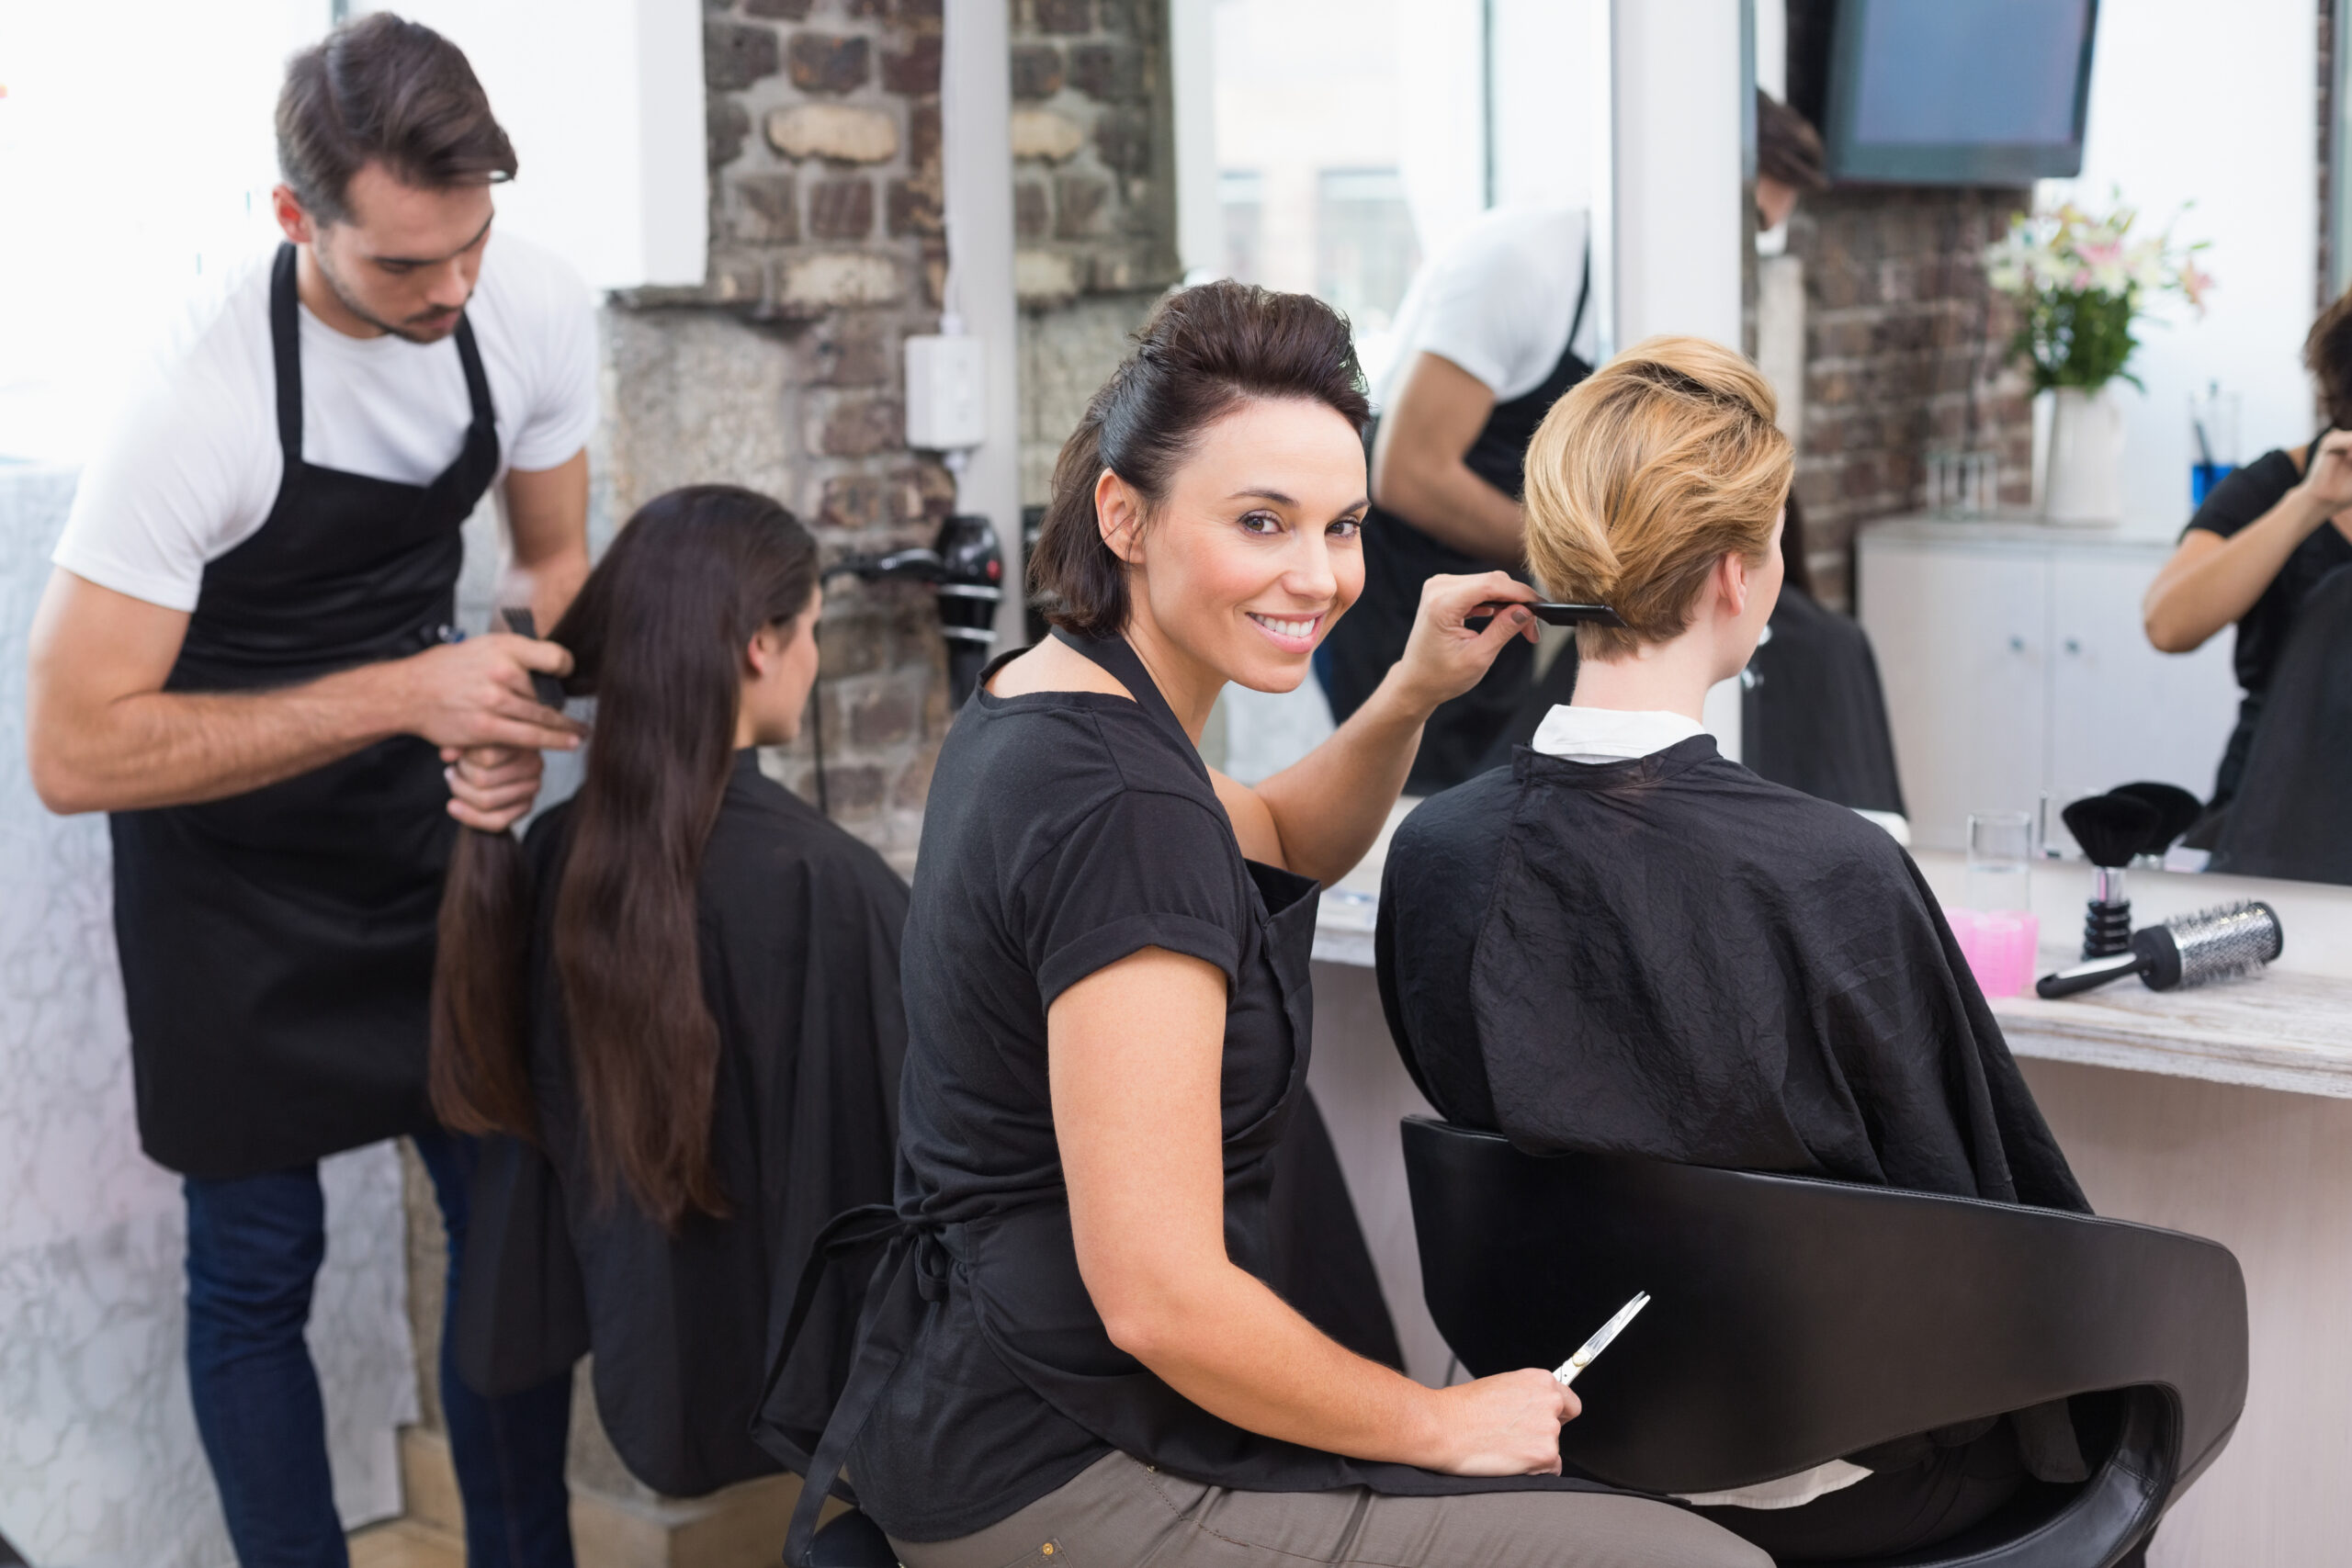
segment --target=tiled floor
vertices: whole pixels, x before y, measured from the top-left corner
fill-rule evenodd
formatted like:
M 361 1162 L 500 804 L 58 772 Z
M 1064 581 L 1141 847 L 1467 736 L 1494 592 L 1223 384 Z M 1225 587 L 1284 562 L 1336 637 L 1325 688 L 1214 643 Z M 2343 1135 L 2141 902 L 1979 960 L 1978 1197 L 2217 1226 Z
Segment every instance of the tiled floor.
M 359 1530 L 349 1539 L 350 1568 L 464 1568 L 465 1555 L 461 1540 L 458 1536 L 407 1518 Z

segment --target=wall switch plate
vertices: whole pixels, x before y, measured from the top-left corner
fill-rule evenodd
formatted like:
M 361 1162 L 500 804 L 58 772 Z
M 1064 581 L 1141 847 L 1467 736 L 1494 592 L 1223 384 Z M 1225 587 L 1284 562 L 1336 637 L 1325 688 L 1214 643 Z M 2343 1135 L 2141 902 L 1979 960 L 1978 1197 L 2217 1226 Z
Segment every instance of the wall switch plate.
M 978 446 L 987 436 L 984 378 L 985 354 L 981 338 L 967 335 L 916 335 L 905 339 L 906 433 L 909 446 L 922 450 L 951 451 Z

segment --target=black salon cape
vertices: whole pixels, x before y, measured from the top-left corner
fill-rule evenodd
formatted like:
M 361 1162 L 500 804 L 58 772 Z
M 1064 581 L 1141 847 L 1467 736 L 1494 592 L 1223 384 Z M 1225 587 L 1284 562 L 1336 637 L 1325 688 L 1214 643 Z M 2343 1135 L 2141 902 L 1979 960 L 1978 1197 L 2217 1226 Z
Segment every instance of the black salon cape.
M 2308 590 L 2295 609 L 2292 628 L 2272 668 L 2268 689 L 2251 735 L 2237 793 L 2221 829 L 2209 870 L 2234 874 L 2275 876 L 2352 886 L 2352 564 L 2336 568 Z
M 877 855 L 759 771 L 754 751 L 740 752 L 702 862 L 698 903 L 701 984 L 722 1041 L 711 1149 L 730 1216 L 690 1215 L 673 1237 L 622 1193 L 600 1202 L 588 1171 L 549 943 L 555 883 L 569 837 L 569 807 L 549 810 L 526 839 L 537 910 L 531 962 L 531 1056 L 542 1133 L 560 1182 L 560 1217 L 580 1263 L 598 1413 L 618 1455 L 639 1478 L 667 1495 L 692 1496 L 781 1467 L 747 1435 L 809 1244 L 835 1213 L 892 1197 L 897 1093 L 906 1041 L 898 965 L 909 890 Z M 823 1409 L 839 1394 L 860 1304 L 860 1285 L 837 1270 L 805 1331 L 826 1353 L 795 1357 L 796 1406 Z M 505 1246 L 533 1258 L 562 1240 L 526 1233 Z M 528 1343 L 511 1322 L 498 1327 L 506 1343 Z
M 1513 763 L 1427 801 L 1399 829 L 1386 862 L 1376 940 L 1378 976 L 1391 1030 L 1422 1091 L 1451 1122 L 1499 1132 L 1530 1153 L 1624 1152 L 1686 1164 L 1787 1173 L 2085 1212 L 2088 1209 L 1917 869 L 1886 833 L 1846 809 L 1755 777 L 1701 735 L 1645 759 L 1593 766 L 1521 750 Z

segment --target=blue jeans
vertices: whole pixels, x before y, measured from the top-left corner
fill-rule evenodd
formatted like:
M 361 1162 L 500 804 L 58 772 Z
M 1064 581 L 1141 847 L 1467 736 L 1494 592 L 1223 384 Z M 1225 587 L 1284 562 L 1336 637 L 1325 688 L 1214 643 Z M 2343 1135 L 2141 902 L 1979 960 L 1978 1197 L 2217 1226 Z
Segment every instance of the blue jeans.
M 187 1181 L 188 1359 L 194 1412 L 241 1568 L 345 1568 L 348 1554 L 333 1499 L 321 1393 L 304 1337 L 316 1272 L 324 1254 L 324 1203 L 315 1165 L 251 1178 Z M 572 1568 L 564 1466 L 571 1394 L 569 1377 L 496 1401 L 474 1393 L 456 1373 L 452 1333 L 476 1145 L 470 1139 L 437 1131 L 413 1140 L 433 1180 L 450 1246 L 439 1379 L 456 1477 L 463 1498 L 469 1568 Z

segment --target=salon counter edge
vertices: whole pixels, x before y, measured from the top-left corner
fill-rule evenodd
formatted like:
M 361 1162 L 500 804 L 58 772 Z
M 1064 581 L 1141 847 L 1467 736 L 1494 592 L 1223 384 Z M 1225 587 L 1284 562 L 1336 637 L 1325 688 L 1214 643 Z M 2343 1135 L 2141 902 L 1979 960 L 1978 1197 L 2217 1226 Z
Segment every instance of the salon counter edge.
M 2028 1057 L 2333 1098 L 2352 1099 L 2352 889 L 2316 884 L 2134 870 L 2131 881 L 2136 923 L 2143 925 L 2230 901 L 2258 897 L 2277 909 L 2286 936 L 2284 953 L 2268 972 L 2253 978 L 2159 995 L 2128 980 L 2073 999 L 2052 1002 L 2027 996 L 1993 1000 L 2014 1054 Z M 1390 833 L 1419 801 L 1401 801 L 1382 838 L 1362 864 L 1325 893 L 1314 955 L 1318 963 L 1357 969 L 1372 968 L 1377 892 Z M 2044 971 L 2070 961 L 2088 887 L 2090 868 L 2078 863 L 2049 862 L 2035 866 L 2031 903 L 2041 923 Z M 1924 851 L 1915 856 L 1935 894 L 1949 905 L 1959 901 L 1965 875 L 1964 856 Z

